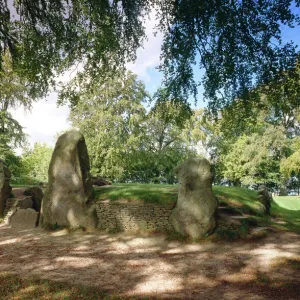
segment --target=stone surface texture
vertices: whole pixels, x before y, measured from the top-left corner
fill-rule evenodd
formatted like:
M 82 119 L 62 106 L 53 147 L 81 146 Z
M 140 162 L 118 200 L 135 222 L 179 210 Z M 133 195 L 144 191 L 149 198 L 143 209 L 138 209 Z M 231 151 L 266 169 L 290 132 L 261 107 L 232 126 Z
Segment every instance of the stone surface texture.
M 98 220 L 97 229 L 111 231 L 129 231 L 158 230 L 162 231 L 169 230 L 173 230 L 172 226 L 169 221 L 169 217 L 175 204 L 166 205 L 150 204 L 142 204 L 122 203 L 115 201 L 104 200 L 96 203 L 96 208 Z
M 26 196 L 28 197 L 25 197 L 21 199 L 17 199 L 14 206 L 16 208 L 24 209 L 33 208 L 33 204 L 32 197 L 30 196 Z
M 11 228 L 24 229 L 31 229 L 36 227 L 38 218 L 38 214 L 35 210 L 30 208 L 26 209 L 22 209 L 18 208 L 10 218 L 10 224 Z
M 31 196 L 33 204 L 32 203 L 32 208 L 36 210 L 38 212 L 40 212 L 41 208 L 41 204 L 44 194 L 41 188 L 39 187 L 30 187 L 24 191 L 24 195 L 29 196 Z
M 111 184 L 112 183 L 107 180 L 101 177 L 92 177 L 91 179 L 92 185 L 100 186 L 111 185 Z
M 43 226 L 65 226 L 71 228 L 94 228 L 96 225 L 96 215 L 94 206 L 92 205 L 93 191 L 89 173 L 90 167 L 89 158 L 84 137 L 80 132 L 74 130 L 65 133 L 58 138 L 51 160 L 48 173 L 48 185 L 42 203 L 40 223 Z
M 6 202 L 7 200 L 10 196 L 12 188 L 11 187 L 9 183 L 10 183 L 11 174 L 9 170 L 4 163 L 5 162 L 0 161 L 0 217 L 2 217 L 3 216 L 6 205 Z
M 212 191 L 212 175 L 209 162 L 203 158 L 190 158 L 176 168 L 176 172 L 178 176 L 179 188 L 178 201 L 170 217 L 170 221 L 176 232 L 194 239 L 212 234 L 217 225 L 217 214 L 218 202 Z
M 271 201 L 273 200 L 272 197 L 267 188 L 265 185 L 260 185 L 258 189 L 258 200 L 263 204 L 265 208 L 265 212 L 268 214 L 270 214 Z

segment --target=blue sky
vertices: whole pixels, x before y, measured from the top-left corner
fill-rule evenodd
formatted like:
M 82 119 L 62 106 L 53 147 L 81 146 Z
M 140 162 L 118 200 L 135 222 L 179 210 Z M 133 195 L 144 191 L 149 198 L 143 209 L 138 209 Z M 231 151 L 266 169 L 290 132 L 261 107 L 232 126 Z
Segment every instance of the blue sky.
M 38 102 L 34 103 L 31 112 L 25 112 L 21 107 L 12 113 L 23 127 L 25 132 L 27 133 L 30 144 L 37 142 L 46 143 L 52 146 L 55 144 L 55 137 L 61 132 L 71 127 L 67 120 L 69 112 L 68 106 L 63 106 L 57 107 L 56 103 L 57 97 L 56 93 L 51 93 L 47 98 L 39 100 Z M 153 33 L 155 24 L 155 17 L 152 13 L 146 23 L 146 32 L 148 39 L 144 44 L 144 48 L 138 49 L 137 55 L 137 59 L 135 63 L 129 63 L 126 67 L 138 75 L 139 79 L 145 83 L 147 90 L 153 94 L 160 85 L 163 76 L 158 72 L 157 67 L 160 60 L 160 49 L 162 42 L 162 34 L 158 33 L 155 37 Z M 300 45 L 300 26 L 293 29 L 283 26 L 283 42 L 287 42 L 293 40 L 296 44 Z M 202 90 L 200 86 L 199 93 L 199 97 L 197 103 L 197 107 L 202 107 L 206 105 L 201 98 Z M 197 78 L 199 78 L 202 72 L 200 69 L 195 68 Z M 193 108 L 195 107 L 193 99 L 190 99 Z M 68 74 L 63 77 L 67 80 Z

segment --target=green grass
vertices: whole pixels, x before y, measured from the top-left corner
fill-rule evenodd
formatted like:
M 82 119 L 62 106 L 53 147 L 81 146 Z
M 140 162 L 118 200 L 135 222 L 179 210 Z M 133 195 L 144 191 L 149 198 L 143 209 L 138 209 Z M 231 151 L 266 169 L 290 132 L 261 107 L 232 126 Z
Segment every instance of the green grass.
M 176 185 L 149 184 L 115 184 L 111 186 L 106 186 L 95 188 L 95 198 L 98 200 L 107 200 L 105 199 L 114 200 L 122 200 L 144 202 L 162 204 L 175 203 L 177 199 L 178 189 Z
M 234 212 L 238 214 L 248 214 L 252 215 L 247 221 L 257 223 L 254 225 L 265 226 L 271 225 L 281 229 L 300 233 L 300 197 L 294 196 L 280 197 L 276 197 L 272 203 L 271 208 L 271 216 L 279 220 L 279 223 L 273 222 L 269 216 L 264 215 L 264 207 L 257 199 L 257 192 L 249 189 L 236 187 L 231 187 L 213 186 L 213 192 L 218 197 L 220 204 L 228 207 Z M 155 203 L 162 204 L 176 203 L 178 193 L 178 189 L 176 185 L 148 184 L 115 184 L 111 186 L 100 187 L 95 189 L 96 200 L 104 200 L 108 199 L 113 201 L 120 200 L 125 200 L 131 202 Z M 248 225 L 252 226 L 253 224 Z
M 95 196 L 96 200 L 110 200 L 115 201 L 115 200 L 138 201 L 146 203 L 155 203 L 159 204 L 176 203 L 178 193 L 178 189 L 177 185 L 149 184 L 114 184 L 111 186 L 106 186 L 95 188 Z M 221 203 L 232 207 L 232 209 L 238 212 L 243 213 L 261 214 L 263 211 L 263 206 L 257 200 L 257 192 L 243 188 L 214 186 L 213 191 Z
M 231 207 L 234 210 L 241 213 L 248 213 L 256 215 L 263 215 L 264 211 L 264 207 L 257 199 L 257 191 L 250 190 L 245 188 L 235 187 L 231 187 L 213 186 L 213 190 L 214 194 L 219 198 L 220 204 L 224 204 Z
M 1 300 L 16 299 L 22 300 L 41 299 L 101 299 L 105 300 L 130 299 L 149 299 L 147 298 L 139 298 L 121 297 L 117 295 L 113 295 L 109 292 L 95 287 L 82 286 L 60 282 L 56 282 L 48 280 L 44 280 L 32 278 L 22 278 L 16 275 L 0 273 L 0 296 Z
M 300 211 L 300 196 L 276 196 L 274 199 L 275 203 L 282 208 L 291 211 Z
M 278 196 L 275 197 L 271 207 L 271 215 L 281 220 L 278 222 L 273 222 L 272 225 L 280 229 L 297 232 L 300 233 L 300 196 Z

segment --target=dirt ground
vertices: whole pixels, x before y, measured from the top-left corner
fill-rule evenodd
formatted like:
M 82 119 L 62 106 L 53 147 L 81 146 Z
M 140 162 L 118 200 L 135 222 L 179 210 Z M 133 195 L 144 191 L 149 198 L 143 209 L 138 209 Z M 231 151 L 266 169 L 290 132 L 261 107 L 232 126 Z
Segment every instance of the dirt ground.
M 92 233 L 80 232 L 69 233 L 63 230 L 54 232 L 47 232 L 41 229 L 16 231 L 0 223 L 0 273 L 5 272 L 16 274 L 22 277 L 28 277 L 39 278 L 97 287 L 120 296 L 179 299 L 300 299 L 300 235 L 279 231 L 270 232 L 268 237 L 256 241 L 186 244 L 181 242 L 167 241 L 164 236 L 137 236 L 126 234 L 109 235 L 104 233 L 96 232 Z

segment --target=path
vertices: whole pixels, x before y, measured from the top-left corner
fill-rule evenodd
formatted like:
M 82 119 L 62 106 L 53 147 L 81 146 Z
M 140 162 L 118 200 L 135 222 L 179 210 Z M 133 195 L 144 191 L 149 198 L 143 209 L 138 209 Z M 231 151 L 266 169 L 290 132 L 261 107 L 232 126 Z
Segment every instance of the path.
M 50 233 L 39 229 L 28 231 L 15 231 L 4 225 L 0 225 L 0 273 L 7 272 L 18 274 L 22 276 L 35 277 L 97 287 L 125 297 L 150 297 L 176 299 L 300 299 L 300 236 L 296 234 L 278 231 L 270 233 L 268 237 L 258 241 L 194 244 L 184 244 L 180 242 L 169 242 L 162 236 L 139 237 L 125 234 L 111 235 L 100 233 L 83 233 L 77 232 L 69 234 L 65 231 L 59 231 Z

